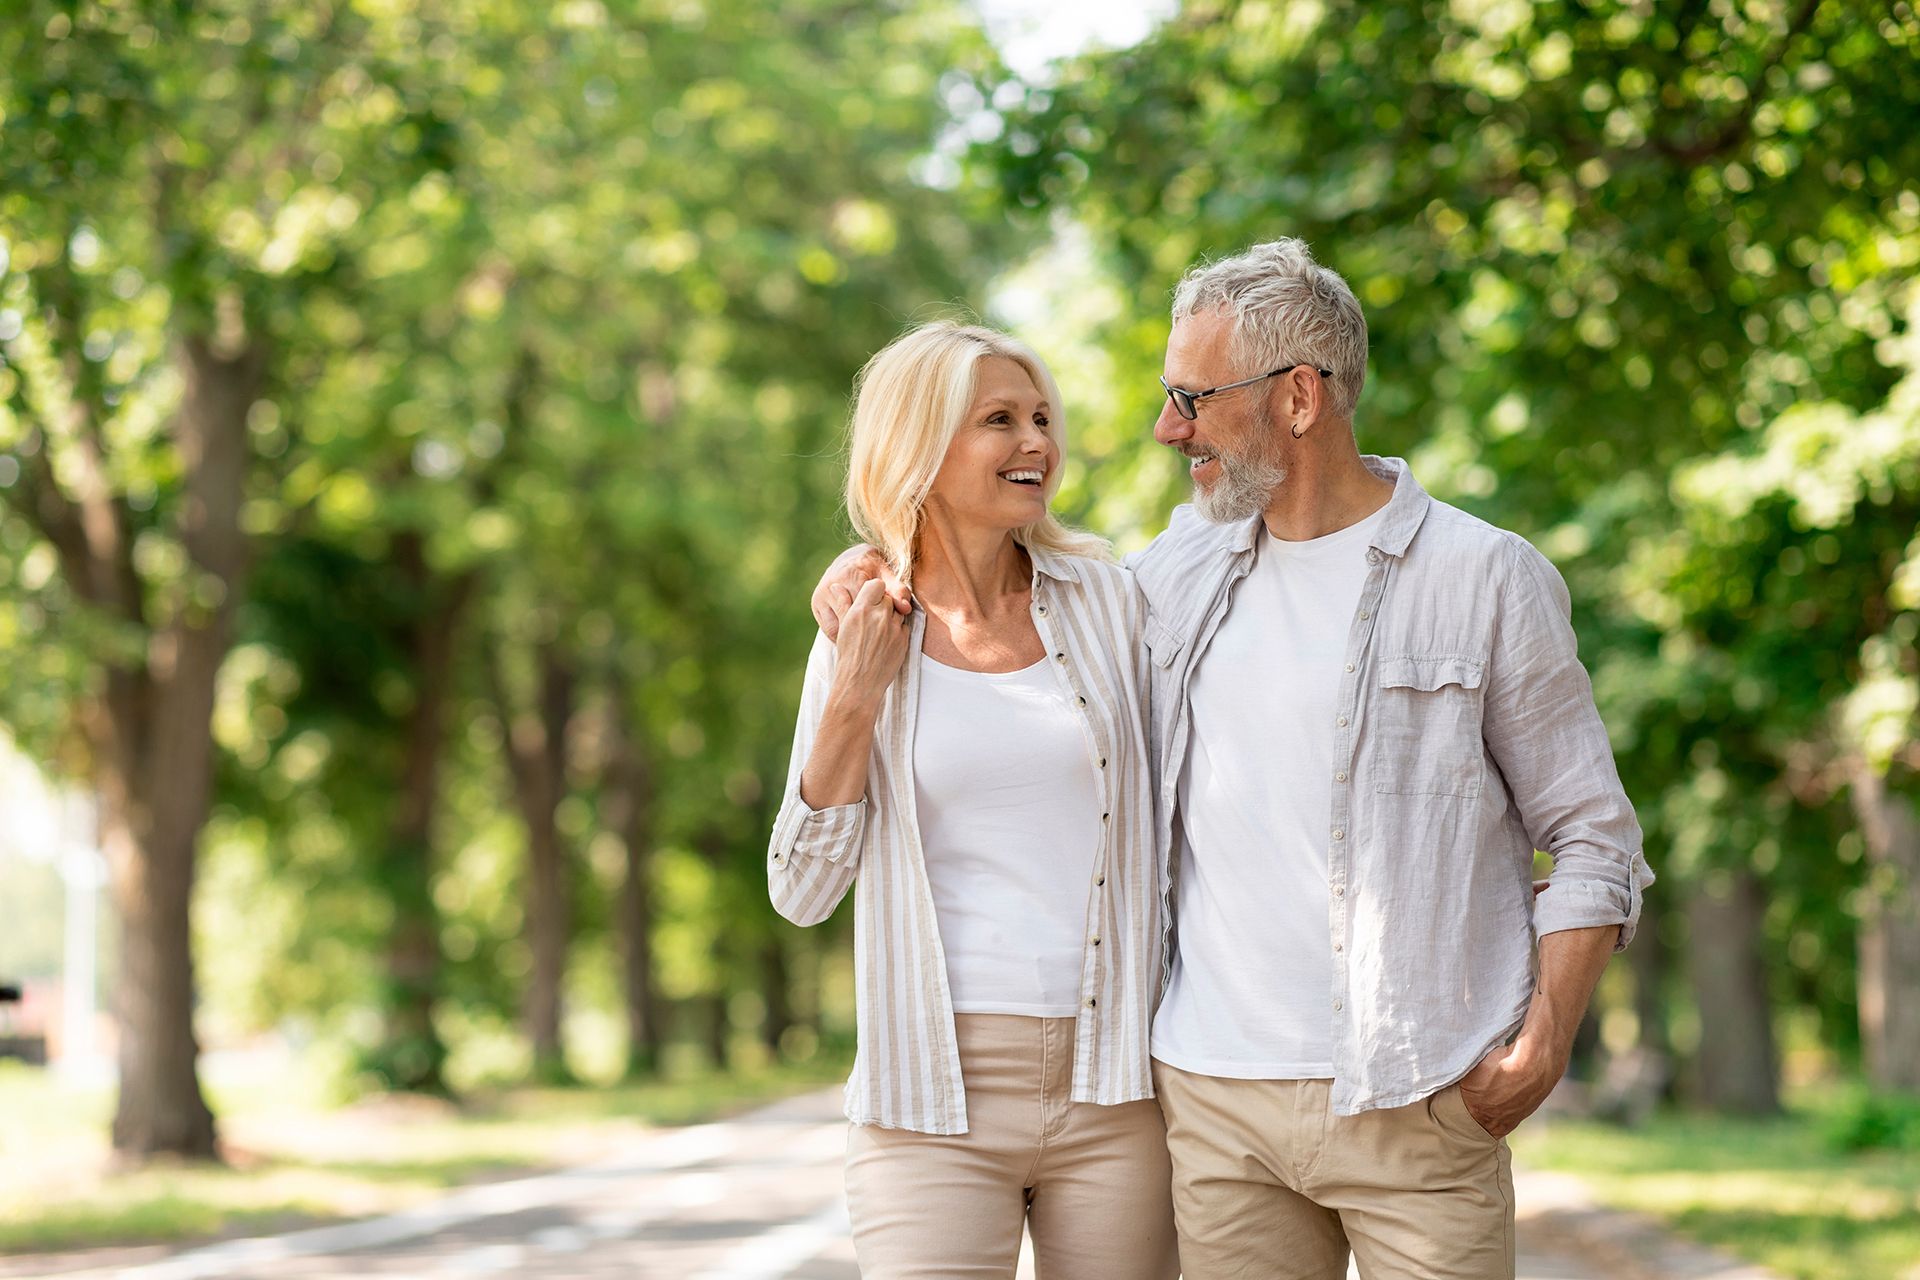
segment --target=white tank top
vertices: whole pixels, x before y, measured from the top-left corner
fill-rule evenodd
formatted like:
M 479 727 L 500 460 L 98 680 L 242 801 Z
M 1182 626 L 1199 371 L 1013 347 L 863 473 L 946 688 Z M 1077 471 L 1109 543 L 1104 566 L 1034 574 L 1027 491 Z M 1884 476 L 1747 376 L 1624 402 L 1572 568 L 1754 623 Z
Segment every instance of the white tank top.
M 1045 660 L 1015 673 L 980 673 L 956 669 L 924 657 L 913 749 L 918 821 L 955 1012 L 1064 1017 L 1076 1015 L 1085 947 L 1089 886 L 1098 851 L 1100 826 L 1094 767 L 1083 721 Z

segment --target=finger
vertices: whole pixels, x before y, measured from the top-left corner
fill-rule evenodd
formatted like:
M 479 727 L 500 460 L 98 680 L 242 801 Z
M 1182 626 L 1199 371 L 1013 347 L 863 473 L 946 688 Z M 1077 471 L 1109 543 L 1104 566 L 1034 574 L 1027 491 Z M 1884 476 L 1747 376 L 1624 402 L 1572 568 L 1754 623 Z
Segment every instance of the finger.
M 882 574 L 880 579 L 896 611 L 904 614 L 912 612 L 910 590 L 889 565 Z
M 877 579 L 869 579 L 861 585 L 858 593 L 854 596 L 850 608 L 857 610 L 875 610 L 881 607 L 881 602 L 885 594 L 883 584 Z

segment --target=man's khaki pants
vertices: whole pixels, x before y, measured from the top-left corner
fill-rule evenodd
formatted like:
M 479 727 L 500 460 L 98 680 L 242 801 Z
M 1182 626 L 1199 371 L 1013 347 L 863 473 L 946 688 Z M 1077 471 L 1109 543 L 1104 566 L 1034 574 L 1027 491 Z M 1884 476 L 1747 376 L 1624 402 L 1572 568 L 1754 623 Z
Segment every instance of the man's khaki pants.
M 1467 1111 L 1456 1084 L 1414 1104 L 1347 1117 L 1332 1114 L 1329 1080 L 1241 1080 L 1198 1075 L 1155 1062 L 1154 1079 L 1167 1127 L 1181 1262 L 1186 1280 L 1343 1280 L 1350 1249 L 1365 1280 L 1511 1280 L 1515 1272 L 1513 1190 L 1508 1146 L 1485 1132 Z
M 1178 1271 L 1169 1190 L 1170 1173 L 1161 1115 L 1152 1099 L 1107 1106 L 1070 1101 L 1075 1020 L 960 1013 L 956 1025 L 969 1124 L 967 1134 L 944 1136 L 866 1126 L 850 1126 L 845 1183 L 856 1254 L 863 1280 L 972 1277 L 1013 1280 L 1024 1224 L 1031 1232 L 1039 1280 L 1173 1280 Z

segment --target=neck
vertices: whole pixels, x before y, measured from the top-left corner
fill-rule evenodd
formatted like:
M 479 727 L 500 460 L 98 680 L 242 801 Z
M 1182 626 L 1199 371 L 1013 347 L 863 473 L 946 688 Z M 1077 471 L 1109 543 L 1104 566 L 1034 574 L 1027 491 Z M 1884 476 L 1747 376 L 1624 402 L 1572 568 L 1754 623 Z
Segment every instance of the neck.
M 1031 584 L 1031 569 L 1024 553 L 1007 529 L 970 527 L 929 510 L 922 526 L 913 576 L 915 594 L 927 608 L 968 617 L 983 617 L 995 612 L 1007 597 L 1024 593 Z
M 1266 528 L 1274 537 L 1287 541 L 1307 541 L 1345 529 L 1380 510 L 1392 497 L 1393 485 L 1368 469 L 1357 450 L 1350 426 L 1342 423 L 1318 422 L 1288 460 L 1288 475 L 1263 515 Z

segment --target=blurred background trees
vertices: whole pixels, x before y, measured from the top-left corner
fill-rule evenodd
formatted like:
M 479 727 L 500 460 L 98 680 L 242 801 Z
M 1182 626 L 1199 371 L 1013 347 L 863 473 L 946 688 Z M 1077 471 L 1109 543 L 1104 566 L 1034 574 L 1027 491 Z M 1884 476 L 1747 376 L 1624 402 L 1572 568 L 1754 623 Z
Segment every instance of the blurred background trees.
M 1358 422 L 1364 448 L 1406 456 L 1435 493 L 1533 538 L 1569 576 L 1586 657 L 1660 876 L 1640 940 L 1608 977 L 1585 1064 L 1614 1095 L 1681 1093 L 1715 1109 L 1771 1111 L 1785 1070 L 1920 1090 L 1920 365 L 1911 277 L 1920 258 L 1919 21 L 1907 3 L 1189 3 L 1138 46 L 1015 76 L 962 3 L 571 2 L 555 5 L 24 2 L 0 24 L 0 725 L 42 767 L 98 794 L 117 921 L 121 1150 L 211 1152 L 216 1133 L 193 1070 L 199 1045 L 278 1032 L 362 1087 L 449 1092 L 494 1079 L 588 1080 L 842 1051 L 851 1031 L 844 923 L 794 932 L 766 909 L 760 859 L 783 772 L 817 569 L 847 536 L 836 504 L 848 387 L 861 362 L 909 322 L 955 302 L 1017 325 L 1061 373 L 1073 425 L 1065 513 L 1136 547 L 1159 528 L 1185 481 L 1149 439 L 1170 286 L 1193 260 L 1285 234 L 1304 236 L 1368 307 L 1375 355 Z M 33 907 L 0 875 L 0 925 Z

